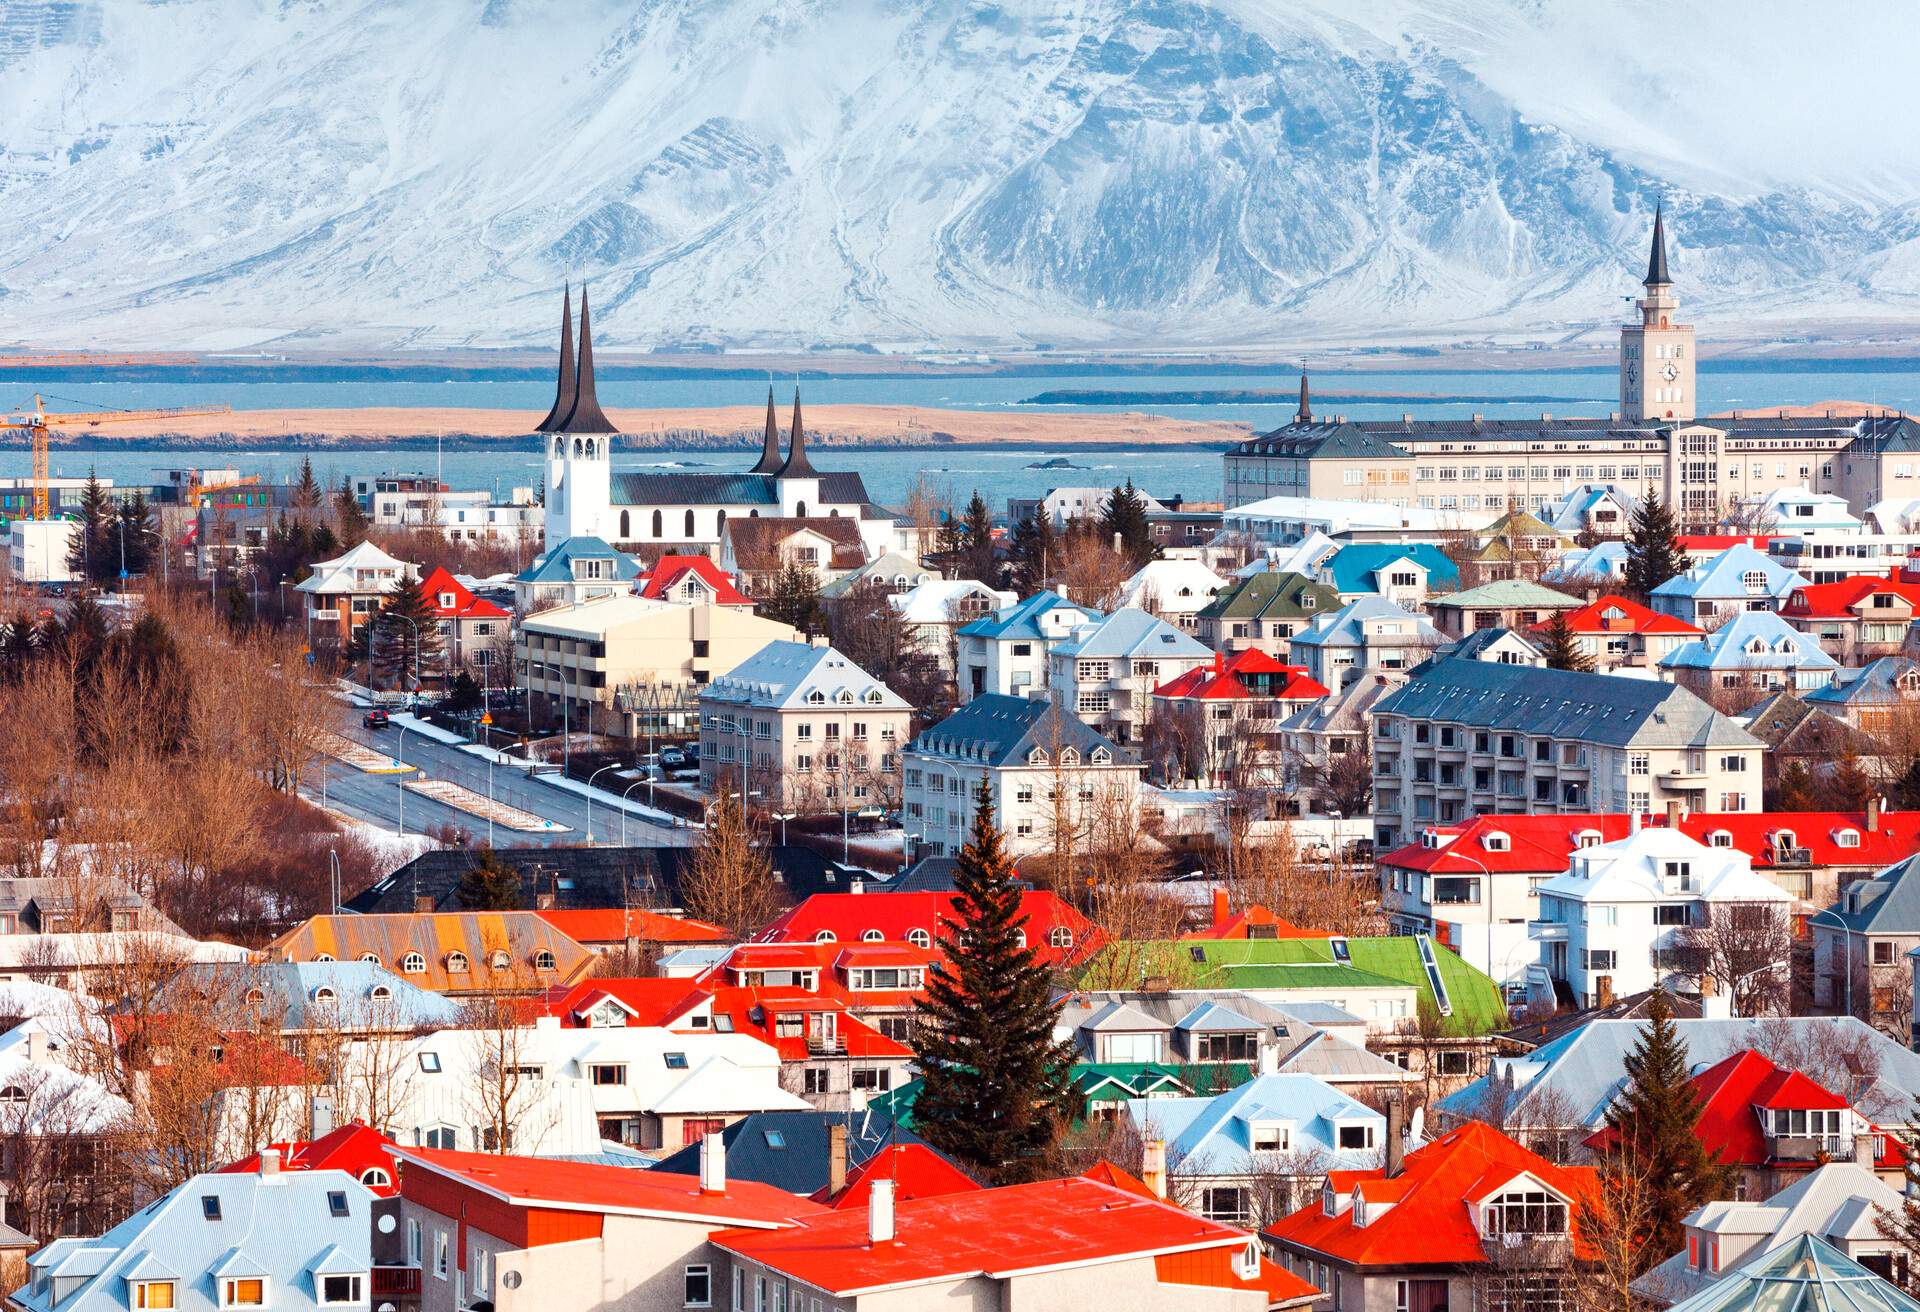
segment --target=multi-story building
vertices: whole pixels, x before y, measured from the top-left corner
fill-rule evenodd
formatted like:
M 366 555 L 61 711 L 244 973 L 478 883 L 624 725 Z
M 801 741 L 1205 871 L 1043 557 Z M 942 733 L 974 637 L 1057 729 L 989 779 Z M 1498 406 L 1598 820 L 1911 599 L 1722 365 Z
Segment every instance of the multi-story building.
M 1571 612 L 1581 607 L 1580 600 L 1524 579 L 1502 579 L 1460 592 L 1432 598 L 1427 605 L 1436 627 L 1450 639 L 1458 640 L 1478 631 L 1497 628 L 1530 629 L 1548 622 L 1553 614 Z
M 1437 661 L 1377 703 L 1372 711 L 1376 841 L 1383 849 L 1396 845 L 1425 823 L 1458 821 L 1475 812 L 1530 813 L 1609 811 L 1652 812 L 1674 799 L 1687 809 L 1748 810 L 1760 806 L 1762 743 L 1685 689 L 1655 682 L 1472 660 Z
M 1070 636 L 1055 644 L 1049 656 L 1048 684 L 1053 696 L 1072 712 L 1122 746 L 1137 743 L 1150 715 L 1153 689 L 1188 670 L 1211 662 L 1214 654 L 1190 636 L 1143 610 L 1125 608 L 1076 628 Z
M 1677 303 L 1666 269 L 1663 232 L 1657 224 L 1637 322 L 1622 326 L 1619 356 L 1619 409 L 1603 417 L 1559 417 L 1544 413 L 1538 420 L 1355 420 L 1314 416 L 1304 394 L 1293 422 L 1239 444 L 1225 456 L 1225 501 L 1230 508 L 1278 496 L 1376 501 L 1403 508 L 1482 513 L 1481 523 L 1514 506 L 1538 511 L 1581 484 L 1603 483 L 1637 499 L 1658 493 L 1688 520 L 1712 522 L 1730 507 L 1755 504 L 1784 487 L 1842 496 L 1856 514 L 1884 498 L 1920 489 L 1920 422 L 1890 413 L 1794 417 L 1736 412 L 1726 416 L 1696 417 L 1693 326 L 1677 321 Z
M 1336 693 L 1365 673 L 1378 672 L 1397 679 L 1432 655 L 1448 641 L 1424 616 L 1380 596 L 1363 596 L 1335 612 L 1316 616 L 1289 641 L 1289 658 L 1305 669 L 1312 678 Z
M 1809 532 L 1772 538 L 1764 547 L 1771 556 L 1812 584 L 1838 583 L 1861 575 L 1886 577 L 1909 567 L 1920 553 L 1920 535 L 1902 531 L 1891 534 Z
M 478 597 L 443 567 L 437 567 L 418 585 L 425 605 L 437 624 L 444 672 L 452 672 L 471 666 L 486 683 L 493 666 L 505 664 L 501 657 L 511 649 L 512 614 L 492 602 Z M 502 671 L 502 678 L 511 679 L 511 671 Z
M 1813 986 L 1816 1005 L 1838 1009 L 1902 1033 L 1911 1000 L 1907 980 L 1914 967 L 1908 956 L 1920 943 L 1920 858 L 1909 856 L 1867 878 L 1843 885 L 1837 902 L 1809 918 L 1813 941 Z
M 838 517 L 745 517 L 730 522 L 722 532 L 717 554 L 721 568 L 739 581 L 740 589 L 751 597 L 764 598 L 774 594 L 780 575 L 791 566 L 806 570 L 817 587 L 828 585 L 858 570 L 869 559 L 857 521 Z
M 540 542 L 545 514 L 530 485 L 510 488 L 506 502 L 497 502 L 492 489 L 454 490 L 437 478 L 423 474 L 352 475 L 352 493 L 375 526 L 383 528 L 439 528 L 451 541 Z
M 955 631 L 956 685 L 960 704 L 986 692 L 1024 697 L 1044 693 L 1049 684 L 1049 658 L 1054 646 L 1069 639 L 1077 629 L 1101 620 L 1103 613 L 1072 603 L 1053 591 L 1043 591 L 988 616 L 971 621 Z
M 759 651 L 707 685 L 700 694 L 702 783 L 708 790 L 722 785 L 774 799 L 784 811 L 843 811 L 892 806 L 899 799 L 900 749 L 908 739 L 912 708 L 902 697 L 831 647 L 784 639 L 765 644 Z
M 914 649 L 936 661 L 942 670 L 951 672 L 955 667 L 956 644 L 955 635 L 960 628 L 992 616 L 1016 602 L 1016 593 L 991 588 L 972 579 L 945 580 L 933 579 L 888 598 L 888 603 L 898 616 Z
M 310 576 L 293 586 L 306 597 L 308 640 L 346 647 L 355 628 L 371 621 L 402 579 L 419 580 L 419 567 L 391 556 L 370 541 L 363 541 L 341 556 L 312 564 Z
M 1751 702 L 1781 689 L 1809 692 L 1830 685 L 1840 665 L 1812 636 L 1797 630 L 1773 611 L 1747 611 L 1734 615 L 1713 631 L 1680 645 L 1660 659 L 1657 667 L 1665 678 L 1719 704 L 1732 706 Z
M 1327 697 L 1330 691 L 1297 666 L 1284 665 L 1257 648 L 1247 648 L 1228 658 L 1217 653 L 1211 666 L 1198 666 L 1154 689 L 1154 719 L 1166 723 L 1170 732 L 1159 736 L 1162 754 L 1153 764 L 1168 779 L 1193 779 L 1208 788 L 1245 784 L 1271 787 L 1280 785 L 1286 776 L 1286 757 L 1280 725 L 1294 713 Z
M 1608 673 L 1622 668 L 1657 669 L 1662 658 L 1694 638 L 1702 636 L 1702 631 L 1691 623 L 1657 612 L 1618 594 L 1607 594 L 1567 614 L 1567 624 L 1578 650 L 1585 655 L 1595 672 Z
M 716 601 L 687 606 L 622 592 L 525 616 L 515 634 L 515 661 L 523 688 L 542 696 L 548 707 L 564 703 L 563 719 L 580 728 L 634 736 L 634 720 L 662 697 L 674 702 L 699 695 L 699 691 L 770 644 L 788 641 L 797 636 L 791 626 Z
M 1875 659 L 1901 653 L 1916 615 L 1920 613 L 1920 573 L 1897 567 L 1884 576 L 1864 575 L 1833 583 L 1809 583 L 1791 591 L 1779 614 L 1789 625 L 1818 639 L 1822 648 L 1847 666 L 1862 666 Z
M 1562 985 L 1584 1007 L 1607 1006 L 1614 998 L 1660 987 L 1673 992 L 1707 992 L 1706 982 L 1692 975 L 1677 954 L 1690 927 L 1709 927 L 1736 908 L 1753 908 L 1784 921 L 1790 916 L 1792 898 L 1753 868 L 1751 858 L 1736 848 L 1707 846 L 1674 829 L 1637 826 L 1624 839 L 1576 850 L 1566 871 L 1538 885 L 1539 918 L 1529 925 L 1529 934 L 1540 946 L 1539 963 L 1528 970 L 1529 990 L 1550 1001 Z M 1719 981 L 1720 986 L 1737 990 L 1741 981 Z
M 985 780 L 1009 851 L 1014 856 L 1098 846 L 1102 837 L 1131 832 L 1138 814 L 1142 765 L 1140 759 L 1047 699 L 1027 699 L 992 693 L 980 695 L 914 739 L 903 755 L 903 820 L 910 834 L 921 835 L 920 852 L 934 857 L 957 853 L 968 841 L 980 783 Z
M 1793 591 L 1806 583 L 1799 575 L 1747 543 L 1735 543 L 1708 560 L 1656 586 L 1648 597 L 1653 610 L 1702 626 L 1748 611 L 1779 610 Z
M 1195 615 L 1195 631 L 1200 640 L 1215 651 L 1231 654 L 1255 648 L 1277 658 L 1286 656 L 1290 639 L 1316 615 L 1339 610 L 1341 602 L 1332 588 L 1297 572 L 1262 571 L 1234 580 Z
M 1364 668 L 1324 699 L 1297 711 L 1280 724 L 1283 755 L 1282 790 L 1288 808 L 1298 815 L 1338 814 L 1342 803 L 1336 799 L 1337 765 L 1359 754 L 1356 770 L 1363 773 L 1368 769 L 1366 756 L 1371 736 L 1370 717 L 1373 706 L 1398 683 L 1400 676 Z M 1356 816 L 1356 828 L 1370 836 L 1372 831 L 1368 818 Z

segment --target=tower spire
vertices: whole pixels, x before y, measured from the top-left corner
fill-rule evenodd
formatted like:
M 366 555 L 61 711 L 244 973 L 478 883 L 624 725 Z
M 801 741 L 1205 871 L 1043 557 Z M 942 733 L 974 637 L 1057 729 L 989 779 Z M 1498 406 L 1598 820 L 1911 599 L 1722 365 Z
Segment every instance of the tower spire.
M 1309 388 L 1307 371 L 1303 363 L 1301 370 L 1299 389 L 1299 404 L 1295 422 L 1301 424 L 1311 423 L 1312 417 L 1309 398 Z
M 550 432 L 559 430 L 562 423 L 573 408 L 576 386 L 569 282 L 563 295 L 562 331 L 560 337 L 559 369 L 555 400 L 548 414 L 536 427 L 536 432 Z
M 587 289 L 583 284 L 578 363 L 573 404 L 560 429 L 568 433 L 613 434 L 619 432 L 603 412 L 597 400 L 594 376 Z
M 804 433 L 799 392 L 796 386 L 792 416 L 789 450 L 785 461 L 777 472 L 778 478 L 817 478 L 818 474 L 807 459 L 804 446 Z
M 1663 205 L 1657 202 L 1647 274 L 1643 282 L 1646 287 L 1671 286 L 1671 281 L 1668 271 L 1663 223 Z
M 780 470 L 782 461 L 779 449 L 779 431 L 777 421 L 773 388 L 770 383 L 767 403 L 763 447 L 759 460 L 748 472 L 752 474 L 777 474 Z

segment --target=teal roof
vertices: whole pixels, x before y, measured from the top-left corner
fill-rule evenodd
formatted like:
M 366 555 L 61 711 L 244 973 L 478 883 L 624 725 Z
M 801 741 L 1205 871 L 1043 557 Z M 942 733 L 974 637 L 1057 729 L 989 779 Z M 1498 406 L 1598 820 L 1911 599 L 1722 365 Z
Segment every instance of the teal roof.
M 956 630 L 957 634 L 998 640 L 1017 639 L 1041 640 L 1045 637 L 1038 625 L 1039 617 L 1057 608 L 1078 613 L 1088 624 L 1100 620 L 1103 613 L 1075 604 L 1051 590 L 1037 593 L 995 613 L 970 622 Z
M 515 578 L 519 583 L 560 583 L 573 581 L 572 562 L 577 559 L 613 559 L 616 580 L 630 581 L 639 575 L 639 567 L 634 558 L 618 551 L 603 539 L 583 535 L 566 539 L 536 557 L 531 565 Z
M 1374 575 L 1400 559 L 1411 559 L 1428 570 L 1429 592 L 1443 591 L 1459 587 L 1460 579 L 1457 565 L 1436 546 L 1426 543 L 1401 544 L 1393 543 L 1354 543 L 1344 547 L 1321 567 L 1329 576 L 1335 589 L 1342 594 L 1373 592 L 1378 590 Z

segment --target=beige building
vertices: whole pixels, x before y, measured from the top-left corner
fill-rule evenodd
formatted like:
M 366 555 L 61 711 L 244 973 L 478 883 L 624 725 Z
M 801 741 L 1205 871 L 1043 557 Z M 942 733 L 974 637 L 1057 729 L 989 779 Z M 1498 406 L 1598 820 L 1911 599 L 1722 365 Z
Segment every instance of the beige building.
M 796 637 L 791 627 L 727 605 L 682 605 L 621 593 L 523 618 L 515 638 L 515 659 L 523 687 L 546 698 L 564 699 L 576 725 L 632 736 L 638 706 L 651 692 L 689 700 L 702 687 L 741 664 L 768 644 Z
M 891 808 L 899 803 L 900 754 L 909 737 L 912 708 L 903 698 L 831 647 L 784 639 L 771 643 L 700 692 L 702 785 L 761 794 L 761 804 L 776 804 L 785 812 L 813 813 Z
M 1225 455 L 1225 499 L 1229 508 L 1279 496 L 1371 501 L 1463 513 L 1543 509 L 1579 483 L 1602 483 L 1638 498 L 1657 492 L 1689 520 L 1710 521 L 1735 504 L 1756 504 L 1780 490 L 1798 488 L 1842 496 L 1856 515 L 1885 498 L 1920 494 L 1920 424 L 1896 413 L 1794 417 L 1750 414 L 1696 417 L 1694 328 L 1678 321 L 1678 304 L 1667 272 L 1663 225 L 1657 220 L 1643 297 L 1636 302 L 1637 321 L 1621 327 L 1618 410 L 1604 417 L 1440 420 L 1361 421 L 1313 416 L 1304 382 L 1294 422 L 1241 443 Z

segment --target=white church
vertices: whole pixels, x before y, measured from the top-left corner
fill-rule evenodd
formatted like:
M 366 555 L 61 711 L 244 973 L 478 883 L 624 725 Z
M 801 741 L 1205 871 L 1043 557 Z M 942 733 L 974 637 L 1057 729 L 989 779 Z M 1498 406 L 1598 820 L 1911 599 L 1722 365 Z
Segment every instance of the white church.
M 546 435 L 545 530 L 548 549 L 572 537 L 597 537 L 627 552 L 656 556 L 664 552 L 716 554 L 730 518 L 847 518 L 857 521 L 869 560 L 891 548 L 896 538 L 893 513 L 870 502 L 860 474 L 816 471 L 807 456 L 799 395 L 796 390 L 787 448 L 783 457 L 773 397 L 769 390 L 763 447 L 758 462 L 742 474 L 612 472 L 611 448 L 618 431 L 598 405 L 594 380 L 589 311 L 584 288 L 577 365 L 573 349 L 569 290 L 564 300 L 557 392 L 553 408 L 535 430 Z

